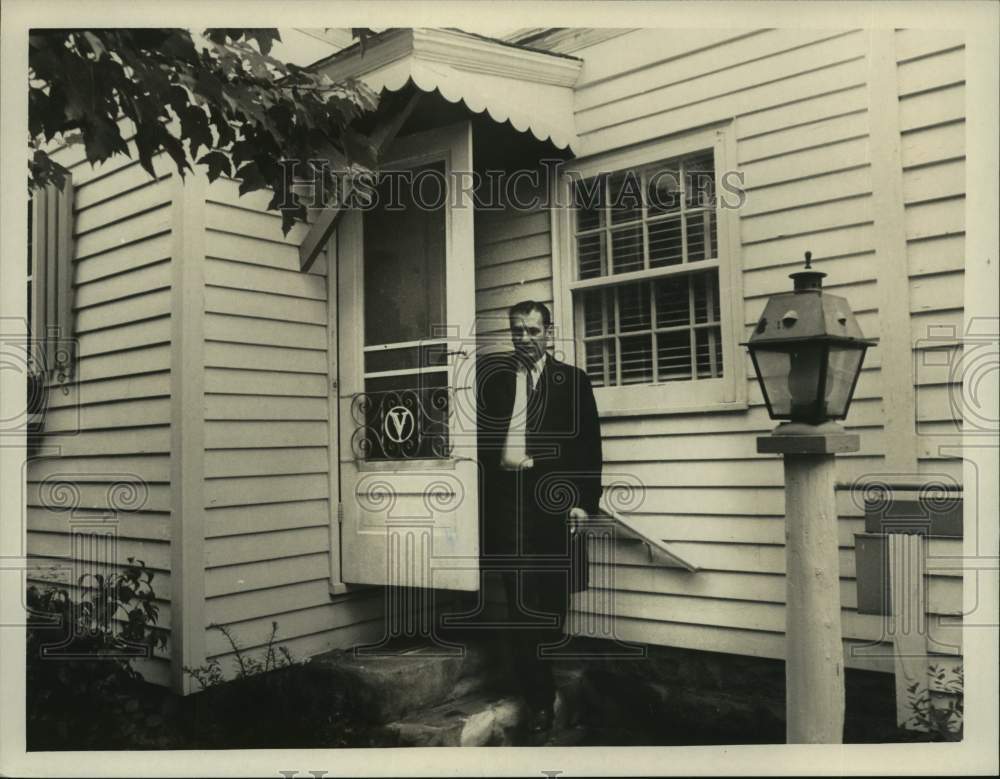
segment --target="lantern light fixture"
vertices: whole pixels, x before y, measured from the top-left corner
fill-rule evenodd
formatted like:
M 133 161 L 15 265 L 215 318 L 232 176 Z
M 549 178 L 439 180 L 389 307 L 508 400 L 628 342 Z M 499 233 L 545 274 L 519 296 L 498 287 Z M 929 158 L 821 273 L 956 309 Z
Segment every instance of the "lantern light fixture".
M 811 268 L 811 252 L 805 252 L 805 270 L 792 273 L 793 291 L 774 295 L 769 299 L 749 341 L 742 344 L 748 348 L 771 419 L 814 425 L 846 418 L 866 351 L 876 341 L 865 339 L 846 298 L 823 293 L 822 280 L 827 274 Z

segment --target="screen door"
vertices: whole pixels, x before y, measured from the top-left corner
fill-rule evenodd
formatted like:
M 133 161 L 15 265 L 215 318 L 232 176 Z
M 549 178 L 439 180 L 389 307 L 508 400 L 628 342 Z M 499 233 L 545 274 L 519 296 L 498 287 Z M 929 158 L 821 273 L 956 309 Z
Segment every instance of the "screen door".
M 340 465 L 342 516 L 342 575 L 345 582 L 468 590 L 478 589 L 478 512 L 475 431 L 473 326 L 475 313 L 473 205 L 471 193 L 462 189 L 455 174 L 471 170 L 471 125 L 465 124 L 408 136 L 396 141 L 374 187 L 375 206 L 346 212 L 338 232 L 338 280 L 340 384 Z

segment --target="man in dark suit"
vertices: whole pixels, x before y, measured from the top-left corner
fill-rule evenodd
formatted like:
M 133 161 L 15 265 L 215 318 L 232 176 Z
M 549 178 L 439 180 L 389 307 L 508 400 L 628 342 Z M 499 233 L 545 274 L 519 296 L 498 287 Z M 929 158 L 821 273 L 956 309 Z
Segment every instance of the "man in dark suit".
M 509 623 L 505 630 L 522 692 L 531 710 L 530 729 L 543 732 L 552 725 L 555 688 L 550 660 L 542 654 L 542 646 L 561 643 L 570 593 L 587 588 L 586 541 L 580 524 L 597 512 L 601 488 L 602 453 L 598 413 L 590 381 L 583 371 L 555 359 L 546 349 L 551 333 L 551 314 L 544 304 L 529 300 L 513 305 L 508 314 L 514 351 L 482 356 L 477 366 L 477 397 L 483 568 L 502 571 Z

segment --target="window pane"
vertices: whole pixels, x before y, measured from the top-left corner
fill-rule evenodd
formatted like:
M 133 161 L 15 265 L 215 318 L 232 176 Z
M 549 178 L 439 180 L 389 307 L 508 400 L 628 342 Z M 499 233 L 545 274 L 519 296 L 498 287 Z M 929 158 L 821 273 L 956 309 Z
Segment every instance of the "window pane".
M 660 381 L 683 380 L 688 380 L 692 378 L 691 371 L 691 354 L 690 331 L 683 330 L 681 331 L 657 334 L 657 341 L 658 376 Z
M 677 166 L 659 165 L 650 169 L 647 173 L 647 206 L 649 215 L 651 216 L 679 211 L 681 202 L 680 191 L 680 171 Z
M 585 292 L 583 298 L 584 320 L 584 335 L 588 337 L 605 333 L 604 320 L 605 308 L 604 304 L 605 290 L 591 290 Z
M 628 170 L 614 175 L 610 180 L 610 202 L 611 220 L 613 224 L 631 221 L 640 220 L 642 213 L 642 186 L 640 173 Z
M 650 262 L 650 267 L 658 267 L 679 264 L 683 261 L 682 248 L 681 221 L 679 217 L 674 217 L 648 224 L 648 234 Z
M 691 277 L 691 283 L 694 287 L 694 321 L 699 324 L 719 322 L 719 274 L 713 271 L 709 273 L 700 273 Z
M 364 257 L 365 345 L 406 342 L 440 335 L 445 323 L 445 208 L 432 209 L 415 207 L 408 188 L 398 188 L 398 197 L 404 206 L 402 210 L 373 209 L 364 213 Z M 434 169 L 443 177 L 443 164 L 437 163 L 421 169 Z M 379 193 L 379 203 L 388 203 L 390 193 L 386 190 Z
M 637 225 L 613 230 L 611 234 L 611 249 L 613 272 L 615 274 L 639 270 L 643 270 L 643 256 L 642 225 Z
M 686 214 L 685 218 L 687 230 L 687 262 L 694 262 L 715 257 L 717 253 L 716 246 L 716 235 L 715 212 L 706 210 Z
M 865 350 L 851 346 L 831 345 L 828 351 L 828 366 L 824 394 L 826 412 L 834 418 L 843 418 L 847 411 L 847 407 L 853 388 L 853 383 L 860 370 L 860 364 Z
M 605 368 L 607 364 L 606 353 L 608 342 L 601 340 L 601 341 L 586 342 L 586 371 L 594 386 L 605 386 Z
M 602 176 L 578 181 L 574 189 L 574 204 L 576 209 L 577 231 L 580 232 L 604 226 L 604 214 L 605 194 L 604 189 L 606 178 Z
M 685 158 L 683 162 L 685 193 L 685 203 L 687 210 L 700 207 L 715 208 L 715 190 L 714 153 L 709 150 Z
M 650 335 L 624 337 L 620 338 L 621 358 L 621 374 L 622 384 L 648 383 L 652 381 L 652 339 Z
M 696 329 L 697 363 L 698 378 L 708 378 L 722 376 L 721 328 L 716 327 Z
M 364 363 L 364 369 L 366 373 L 374 373 L 384 371 L 414 370 L 418 368 L 445 367 L 448 363 L 448 346 L 445 342 L 437 344 L 424 344 L 420 346 L 395 349 L 383 349 L 365 352 Z
M 689 284 L 687 276 L 682 276 L 662 279 L 655 282 L 656 306 L 656 328 L 664 328 L 690 324 L 690 310 L 688 284 Z
M 605 234 L 601 233 L 577 237 L 577 250 L 579 274 L 579 279 L 598 277 L 604 274 L 605 264 L 604 260 Z
M 618 287 L 619 319 L 619 332 L 625 332 L 650 329 L 651 313 L 650 307 L 649 286 L 647 282 L 637 284 L 628 284 Z
M 715 323 L 720 322 L 718 302 L 719 291 L 718 286 L 718 272 L 714 271 L 694 275 L 690 278 L 694 288 L 695 323 Z

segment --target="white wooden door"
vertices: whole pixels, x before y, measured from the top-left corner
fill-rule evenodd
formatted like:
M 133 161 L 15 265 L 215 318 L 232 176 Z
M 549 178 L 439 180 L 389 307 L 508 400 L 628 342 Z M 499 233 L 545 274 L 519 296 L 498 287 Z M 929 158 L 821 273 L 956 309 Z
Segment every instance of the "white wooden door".
M 471 193 L 456 185 L 453 172 L 472 171 L 472 127 L 467 123 L 400 138 L 393 146 L 382 170 L 409 172 L 379 186 L 380 203 L 397 191 L 389 207 L 384 203 L 371 210 L 348 209 L 339 228 L 340 467 L 342 512 L 342 574 L 345 582 L 465 590 L 478 590 L 478 498 L 475 431 L 475 357 L 472 341 L 475 312 L 473 203 Z

